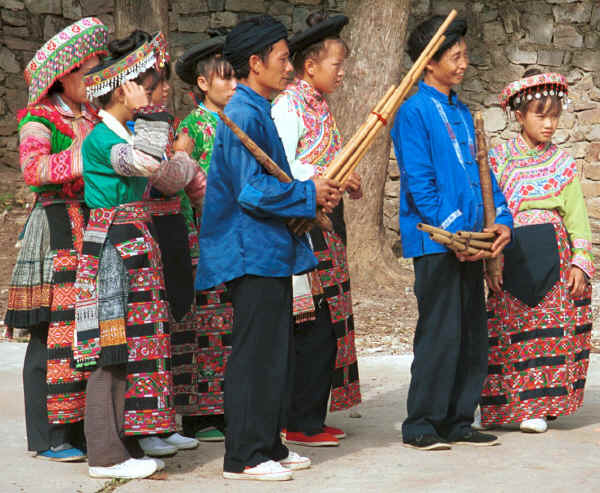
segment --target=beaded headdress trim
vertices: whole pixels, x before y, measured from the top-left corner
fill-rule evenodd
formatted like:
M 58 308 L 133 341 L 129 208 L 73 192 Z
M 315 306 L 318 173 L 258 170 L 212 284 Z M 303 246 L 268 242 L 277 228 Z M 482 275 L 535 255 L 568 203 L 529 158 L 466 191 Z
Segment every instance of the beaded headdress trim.
M 524 78 L 513 82 L 506 86 L 499 96 L 499 100 L 501 107 L 505 110 L 512 106 L 518 106 L 522 101 L 526 99 L 530 101 L 534 99 L 541 99 L 542 96 L 556 96 L 563 101 L 564 108 L 569 104 L 568 93 L 568 84 L 566 79 L 562 74 L 556 73 L 543 73 Z

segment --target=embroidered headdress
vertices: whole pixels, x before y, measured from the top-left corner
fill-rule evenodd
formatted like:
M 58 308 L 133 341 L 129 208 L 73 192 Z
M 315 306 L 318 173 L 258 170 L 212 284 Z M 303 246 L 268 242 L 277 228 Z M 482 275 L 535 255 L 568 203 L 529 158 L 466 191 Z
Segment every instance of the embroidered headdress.
M 36 104 L 41 100 L 56 81 L 82 64 L 89 58 L 95 55 L 107 55 L 108 28 L 99 19 L 92 17 L 86 17 L 72 24 L 61 31 L 44 44 L 35 54 L 33 58 L 27 65 L 24 72 L 24 76 L 29 88 L 28 105 Z
M 563 101 L 563 108 L 567 106 L 569 102 L 568 95 L 568 84 L 565 77 L 561 74 L 557 73 L 543 73 L 530 76 L 510 83 L 500 94 L 499 99 L 501 107 L 505 110 L 510 109 L 514 111 L 525 100 L 541 99 L 542 97 L 555 96 Z
M 160 71 L 170 59 L 167 49 L 167 42 L 163 32 L 158 32 L 149 41 L 145 41 L 128 53 L 118 58 L 109 58 L 102 64 L 94 68 L 84 78 L 88 98 L 93 99 L 108 93 L 130 80 L 136 79 L 139 75 L 153 67 Z

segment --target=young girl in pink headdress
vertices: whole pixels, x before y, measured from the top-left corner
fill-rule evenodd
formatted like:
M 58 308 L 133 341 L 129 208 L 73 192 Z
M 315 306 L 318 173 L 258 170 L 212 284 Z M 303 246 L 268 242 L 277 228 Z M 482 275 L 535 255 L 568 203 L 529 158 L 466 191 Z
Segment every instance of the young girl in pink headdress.
M 487 281 L 493 291 L 488 300 L 489 368 L 481 399 L 481 424 L 485 426 L 519 423 L 523 432 L 545 432 L 548 419 L 572 413 L 582 405 L 588 364 L 592 324 L 591 313 L 591 287 L 589 280 L 594 271 L 591 252 L 591 233 L 585 204 L 577 174 L 577 166 L 572 157 L 552 143 L 562 109 L 568 104 L 567 80 L 560 74 L 544 73 L 532 68 L 524 74 L 524 78 L 507 86 L 500 96 L 501 106 L 513 112 L 522 130 L 517 137 L 492 149 L 489 155 L 491 165 L 513 215 L 515 227 L 512 245 L 505 250 L 503 275 Z

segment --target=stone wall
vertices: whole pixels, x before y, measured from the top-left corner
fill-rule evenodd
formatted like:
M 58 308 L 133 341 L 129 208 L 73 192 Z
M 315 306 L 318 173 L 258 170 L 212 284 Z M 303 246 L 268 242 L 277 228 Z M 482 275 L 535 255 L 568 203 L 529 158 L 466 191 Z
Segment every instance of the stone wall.
M 489 0 L 482 1 L 412 0 L 412 15 L 407 31 L 432 14 L 446 14 L 454 7 L 468 22 L 467 40 L 471 62 L 462 85 L 458 90 L 460 97 L 474 110 L 482 110 L 491 146 L 514 137 L 518 130 L 518 124 L 508 121 L 497 103 L 497 95 L 507 83 L 521 77 L 526 69 L 534 67 L 566 74 L 570 87 L 570 97 L 572 103 L 567 111 L 563 112 L 554 141 L 572 154 L 579 166 L 580 177 L 591 220 L 596 258 L 600 257 L 600 3 L 596 0 Z M 392 154 L 385 191 L 384 220 L 387 231 L 392 238 L 398 238 L 398 200 L 400 185 L 397 164 Z M 405 65 L 409 68 L 410 62 L 406 55 Z
M 597 0 L 412 0 L 412 13 L 409 24 L 409 30 L 431 14 L 445 14 L 455 7 L 469 22 L 468 40 L 471 64 L 459 93 L 473 110 L 482 110 L 492 144 L 516 135 L 517 125 L 507 122 L 497 103 L 497 95 L 507 82 L 519 78 L 528 67 L 536 66 L 565 73 L 571 85 L 572 106 L 562 117 L 555 141 L 570 151 L 577 160 L 594 230 L 594 242 L 600 254 L 600 5 Z M 0 0 L 0 164 L 18 167 L 15 113 L 26 104 L 26 89 L 22 74 L 23 68 L 43 42 L 65 26 L 83 16 L 96 15 L 106 23 L 112 32 L 114 23 L 112 2 L 105 0 Z M 319 8 L 326 8 L 332 12 L 342 12 L 345 6 L 345 0 L 171 0 L 169 14 L 171 52 L 176 58 L 186 48 L 208 37 L 206 31 L 212 28 L 233 26 L 240 20 L 255 14 L 266 12 L 280 19 L 292 31 L 300 30 L 308 13 Z M 384 214 L 385 226 L 392 238 L 398 237 L 398 204 L 399 184 L 397 166 L 392 156 L 389 167 Z M 192 106 L 184 83 L 173 77 L 175 111 L 182 117 Z M 410 67 L 409 59 L 405 56 L 405 66 Z

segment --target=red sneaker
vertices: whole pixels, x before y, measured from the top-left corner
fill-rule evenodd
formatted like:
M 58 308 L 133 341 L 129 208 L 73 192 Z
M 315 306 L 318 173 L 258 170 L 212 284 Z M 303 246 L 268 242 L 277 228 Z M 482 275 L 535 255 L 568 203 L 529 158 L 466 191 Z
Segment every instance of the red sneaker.
M 339 440 L 334 436 L 327 433 L 319 433 L 311 436 L 301 432 L 292 432 L 286 431 L 285 438 L 286 443 L 296 444 L 298 445 L 319 447 L 320 446 L 339 446 Z
M 323 429 L 324 433 L 330 434 L 338 439 L 342 439 L 346 437 L 347 436 L 345 432 L 341 429 L 324 425 Z

